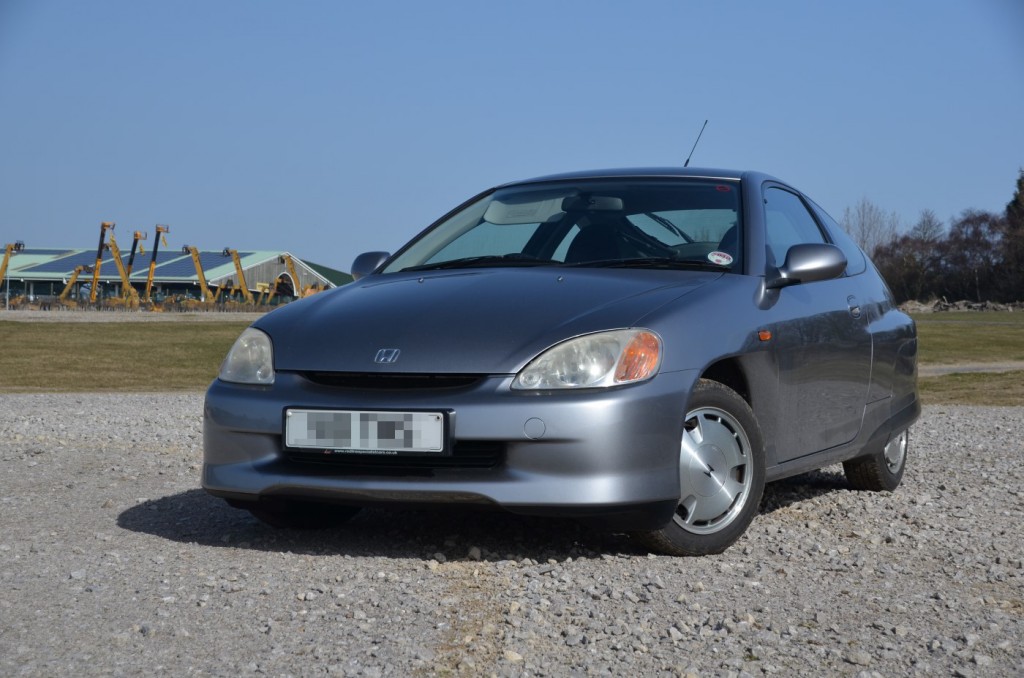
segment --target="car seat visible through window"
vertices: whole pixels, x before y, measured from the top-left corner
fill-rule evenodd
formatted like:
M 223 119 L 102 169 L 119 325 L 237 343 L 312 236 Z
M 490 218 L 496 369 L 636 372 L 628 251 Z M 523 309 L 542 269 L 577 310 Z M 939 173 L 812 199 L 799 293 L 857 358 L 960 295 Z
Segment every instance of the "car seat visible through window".
M 581 230 L 573 240 L 567 251 L 565 259 L 566 263 L 576 263 L 614 259 L 620 258 L 622 238 L 616 226 L 612 224 L 593 224 Z
M 730 255 L 735 259 L 739 253 L 738 230 L 734 223 L 725 233 L 720 241 L 717 249 Z

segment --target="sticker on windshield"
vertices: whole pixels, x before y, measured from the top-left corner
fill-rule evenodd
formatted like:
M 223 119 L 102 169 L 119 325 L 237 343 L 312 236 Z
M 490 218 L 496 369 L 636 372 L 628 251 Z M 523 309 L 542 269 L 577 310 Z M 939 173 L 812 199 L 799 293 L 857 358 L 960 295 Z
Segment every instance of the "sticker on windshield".
M 733 257 L 728 253 L 721 251 L 712 251 L 707 256 L 709 261 L 717 265 L 726 266 L 730 265 L 733 261 Z

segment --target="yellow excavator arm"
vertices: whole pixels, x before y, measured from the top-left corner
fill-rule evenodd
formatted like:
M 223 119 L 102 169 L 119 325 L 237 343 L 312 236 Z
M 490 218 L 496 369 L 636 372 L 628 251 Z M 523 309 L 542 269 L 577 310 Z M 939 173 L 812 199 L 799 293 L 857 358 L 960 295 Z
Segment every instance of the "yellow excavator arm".
M 284 254 L 283 257 L 286 267 L 293 281 L 293 294 L 297 297 L 301 297 L 302 286 L 292 258 L 290 254 Z
M 97 299 L 98 288 L 105 241 L 107 231 L 112 230 L 115 226 L 114 222 L 101 222 L 100 237 L 93 272 L 92 283 L 90 291 L 90 303 L 95 303 Z
M 123 288 L 122 295 L 132 306 L 137 306 L 139 302 L 139 297 L 137 292 L 131 284 L 129 275 L 123 263 L 119 248 L 111 231 L 107 248 L 111 251 L 113 259 L 121 279 Z
M 91 267 L 84 265 L 80 265 L 75 268 L 71 277 L 59 297 L 59 301 L 63 303 L 67 301 L 68 297 L 79 277 L 81 273 L 91 271 Z
M 18 240 L 17 242 L 6 245 L 3 259 L 0 265 L 0 284 L 2 284 L 5 278 L 11 256 L 15 253 L 24 250 L 24 243 Z
M 151 301 L 151 291 L 157 263 L 157 255 L 161 241 L 166 246 L 166 240 L 162 235 L 169 232 L 169 227 L 164 225 L 156 225 L 156 235 L 155 239 L 148 271 L 144 295 L 144 299 L 147 303 Z
M 238 279 L 238 285 L 247 303 L 251 305 L 256 304 L 252 294 L 248 288 L 240 258 L 237 250 L 230 248 L 225 248 L 221 254 L 232 257 Z
M 141 254 L 144 253 L 144 249 L 140 245 L 140 241 L 147 239 L 148 233 L 140 231 L 135 231 L 133 235 L 133 240 L 126 268 L 128 276 L 130 277 L 133 271 L 135 257 L 137 252 Z
M 319 283 L 311 284 L 307 286 L 302 286 L 292 256 L 286 253 L 280 257 L 285 264 L 287 269 L 293 280 L 293 292 L 296 298 L 301 298 L 323 291 Z
M 182 249 L 183 252 L 191 255 L 197 274 L 204 303 L 211 305 L 214 303 L 215 299 L 208 286 L 205 275 L 203 271 L 199 252 L 196 247 L 185 245 Z

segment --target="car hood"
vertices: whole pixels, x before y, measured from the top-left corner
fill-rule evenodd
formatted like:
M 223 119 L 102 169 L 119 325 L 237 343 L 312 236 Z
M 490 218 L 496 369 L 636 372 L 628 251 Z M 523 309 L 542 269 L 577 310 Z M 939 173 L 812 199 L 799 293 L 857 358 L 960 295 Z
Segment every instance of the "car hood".
M 636 326 L 646 314 L 722 275 L 708 272 L 605 269 L 518 268 L 448 271 L 368 277 L 335 290 L 319 294 L 270 313 L 253 325 L 269 333 L 274 346 L 276 370 L 300 371 L 493 374 L 513 374 L 544 349 L 567 338 L 596 331 Z M 397 358 L 387 365 L 374 362 L 381 349 L 398 349 Z

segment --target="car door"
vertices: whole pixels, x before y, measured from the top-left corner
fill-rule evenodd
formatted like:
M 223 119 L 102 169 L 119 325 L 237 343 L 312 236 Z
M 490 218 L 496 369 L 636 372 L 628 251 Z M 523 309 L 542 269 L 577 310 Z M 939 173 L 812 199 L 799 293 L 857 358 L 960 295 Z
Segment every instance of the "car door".
M 779 462 L 794 459 L 851 441 L 860 431 L 870 378 L 872 346 L 866 315 L 861 309 L 856 279 L 844 275 L 835 279 L 794 285 L 781 289 L 773 311 L 772 341 L 778 373 L 778 413 L 776 445 Z M 765 231 L 769 265 L 782 265 L 789 247 L 796 244 L 829 242 L 825 233 L 800 196 L 784 187 L 770 184 L 764 187 Z

